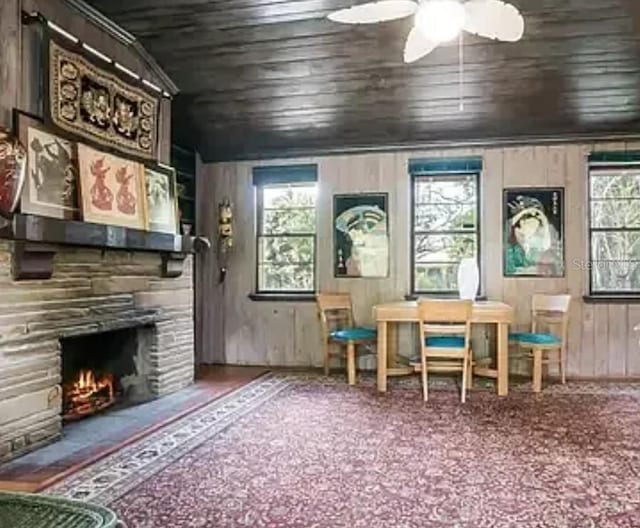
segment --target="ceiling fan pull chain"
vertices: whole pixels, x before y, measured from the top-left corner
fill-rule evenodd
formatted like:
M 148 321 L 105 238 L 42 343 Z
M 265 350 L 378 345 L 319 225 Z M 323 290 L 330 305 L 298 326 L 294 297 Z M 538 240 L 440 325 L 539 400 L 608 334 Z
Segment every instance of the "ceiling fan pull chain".
M 459 36 L 459 110 L 460 112 L 464 111 L 464 63 L 463 40 L 463 33 L 461 32 Z

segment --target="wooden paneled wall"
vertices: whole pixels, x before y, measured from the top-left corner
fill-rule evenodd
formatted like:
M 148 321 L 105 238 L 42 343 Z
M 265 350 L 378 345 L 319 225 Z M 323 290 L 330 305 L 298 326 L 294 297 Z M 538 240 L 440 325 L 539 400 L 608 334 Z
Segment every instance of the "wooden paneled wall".
M 360 323 L 371 323 L 371 306 L 376 303 L 400 299 L 408 292 L 410 280 L 410 180 L 407 168 L 410 158 L 481 156 L 484 161 L 482 180 L 482 236 L 483 278 L 486 295 L 491 299 L 501 299 L 515 307 L 516 329 L 528 328 L 530 296 L 537 292 L 570 292 L 573 297 L 570 325 L 568 371 L 573 377 L 640 377 L 640 348 L 634 326 L 640 322 L 640 305 L 584 304 L 582 296 L 587 293 L 588 278 L 582 264 L 587 258 L 586 196 L 587 190 L 587 155 L 594 150 L 640 149 L 640 144 L 622 143 L 603 143 L 475 149 L 462 149 L 331 156 L 313 158 L 210 164 L 201 166 L 198 189 L 199 233 L 215 239 L 218 202 L 228 195 L 235 207 L 235 247 L 229 261 L 229 270 L 224 284 L 218 284 L 216 256 L 212 253 L 201 258 L 197 282 L 199 339 L 202 360 L 206 362 L 292 366 L 321 365 L 319 326 L 314 303 L 254 302 L 249 299 L 255 280 L 255 202 L 251 176 L 252 167 L 265 164 L 318 163 L 319 174 L 317 279 L 320 290 L 352 292 L 355 302 L 356 317 Z M 557 279 L 505 279 L 502 275 L 502 188 L 514 186 L 565 186 L 565 205 L 566 277 Z M 391 274 L 387 279 L 337 279 L 333 278 L 331 213 L 333 193 L 381 191 L 389 193 L 391 245 Z M 406 334 L 401 339 L 402 352 L 411 355 L 413 342 Z M 520 371 L 528 367 L 514 363 L 512 369 Z

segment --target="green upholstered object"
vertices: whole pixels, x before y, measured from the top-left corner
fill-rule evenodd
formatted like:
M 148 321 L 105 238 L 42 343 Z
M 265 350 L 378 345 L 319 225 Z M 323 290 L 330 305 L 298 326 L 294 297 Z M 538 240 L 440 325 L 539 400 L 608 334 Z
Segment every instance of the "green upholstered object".
M 124 525 L 119 524 L 114 512 L 106 508 L 82 502 L 34 494 L 0 492 L 0 527 L 25 528 L 111 528 Z
M 333 331 L 330 335 L 333 339 L 341 341 L 360 340 L 376 340 L 376 330 L 368 328 L 360 327 L 356 327 L 354 328 L 350 328 L 337 330 Z
M 552 334 L 546 333 L 535 333 L 522 332 L 516 333 L 509 334 L 509 341 L 512 342 L 528 345 L 560 345 L 562 341 L 560 338 Z
M 434 336 L 426 338 L 426 347 L 443 348 L 464 348 L 465 344 L 465 338 L 461 336 Z

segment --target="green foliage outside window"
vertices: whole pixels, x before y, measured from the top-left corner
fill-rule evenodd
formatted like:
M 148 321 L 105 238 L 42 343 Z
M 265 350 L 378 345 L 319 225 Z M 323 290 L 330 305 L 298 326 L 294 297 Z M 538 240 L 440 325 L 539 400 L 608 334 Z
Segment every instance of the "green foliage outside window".
M 462 174 L 460 175 L 435 175 L 416 177 L 414 181 L 414 238 L 413 242 L 414 274 L 414 291 L 418 293 L 423 292 L 450 292 L 457 291 L 457 269 L 462 258 L 476 257 L 478 253 L 479 225 L 478 218 L 478 179 L 476 174 Z
M 606 292 L 621 293 L 640 292 L 640 170 L 622 168 L 618 170 L 592 170 L 590 174 L 590 221 L 591 259 L 588 266 L 591 276 L 592 293 L 601 293 Z
M 316 214 L 316 183 L 306 183 L 304 184 L 284 184 L 266 185 L 258 188 L 258 292 L 310 292 L 315 290 Z

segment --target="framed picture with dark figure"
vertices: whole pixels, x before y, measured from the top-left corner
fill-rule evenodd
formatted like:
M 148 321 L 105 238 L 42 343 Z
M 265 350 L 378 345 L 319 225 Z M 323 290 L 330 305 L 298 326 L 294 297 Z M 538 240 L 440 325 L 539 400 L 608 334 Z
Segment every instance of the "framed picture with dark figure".
M 79 218 L 78 192 L 78 169 L 77 144 L 52 133 L 39 118 L 14 109 L 14 121 L 19 140 L 24 145 L 27 152 L 27 171 L 22 191 L 20 209 L 22 213 L 71 220 Z
M 145 182 L 148 218 L 148 227 L 150 231 L 163 232 L 173 234 L 177 234 L 178 230 L 178 218 L 176 172 L 173 168 L 162 165 L 151 166 L 147 165 L 145 168 Z
M 563 277 L 565 272 L 564 251 L 564 188 L 513 188 L 503 190 L 503 273 L 505 277 Z
M 363 193 L 334 195 L 333 227 L 334 231 L 334 276 L 340 278 L 383 278 L 389 276 L 389 236 L 388 213 L 387 207 L 388 193 Z

